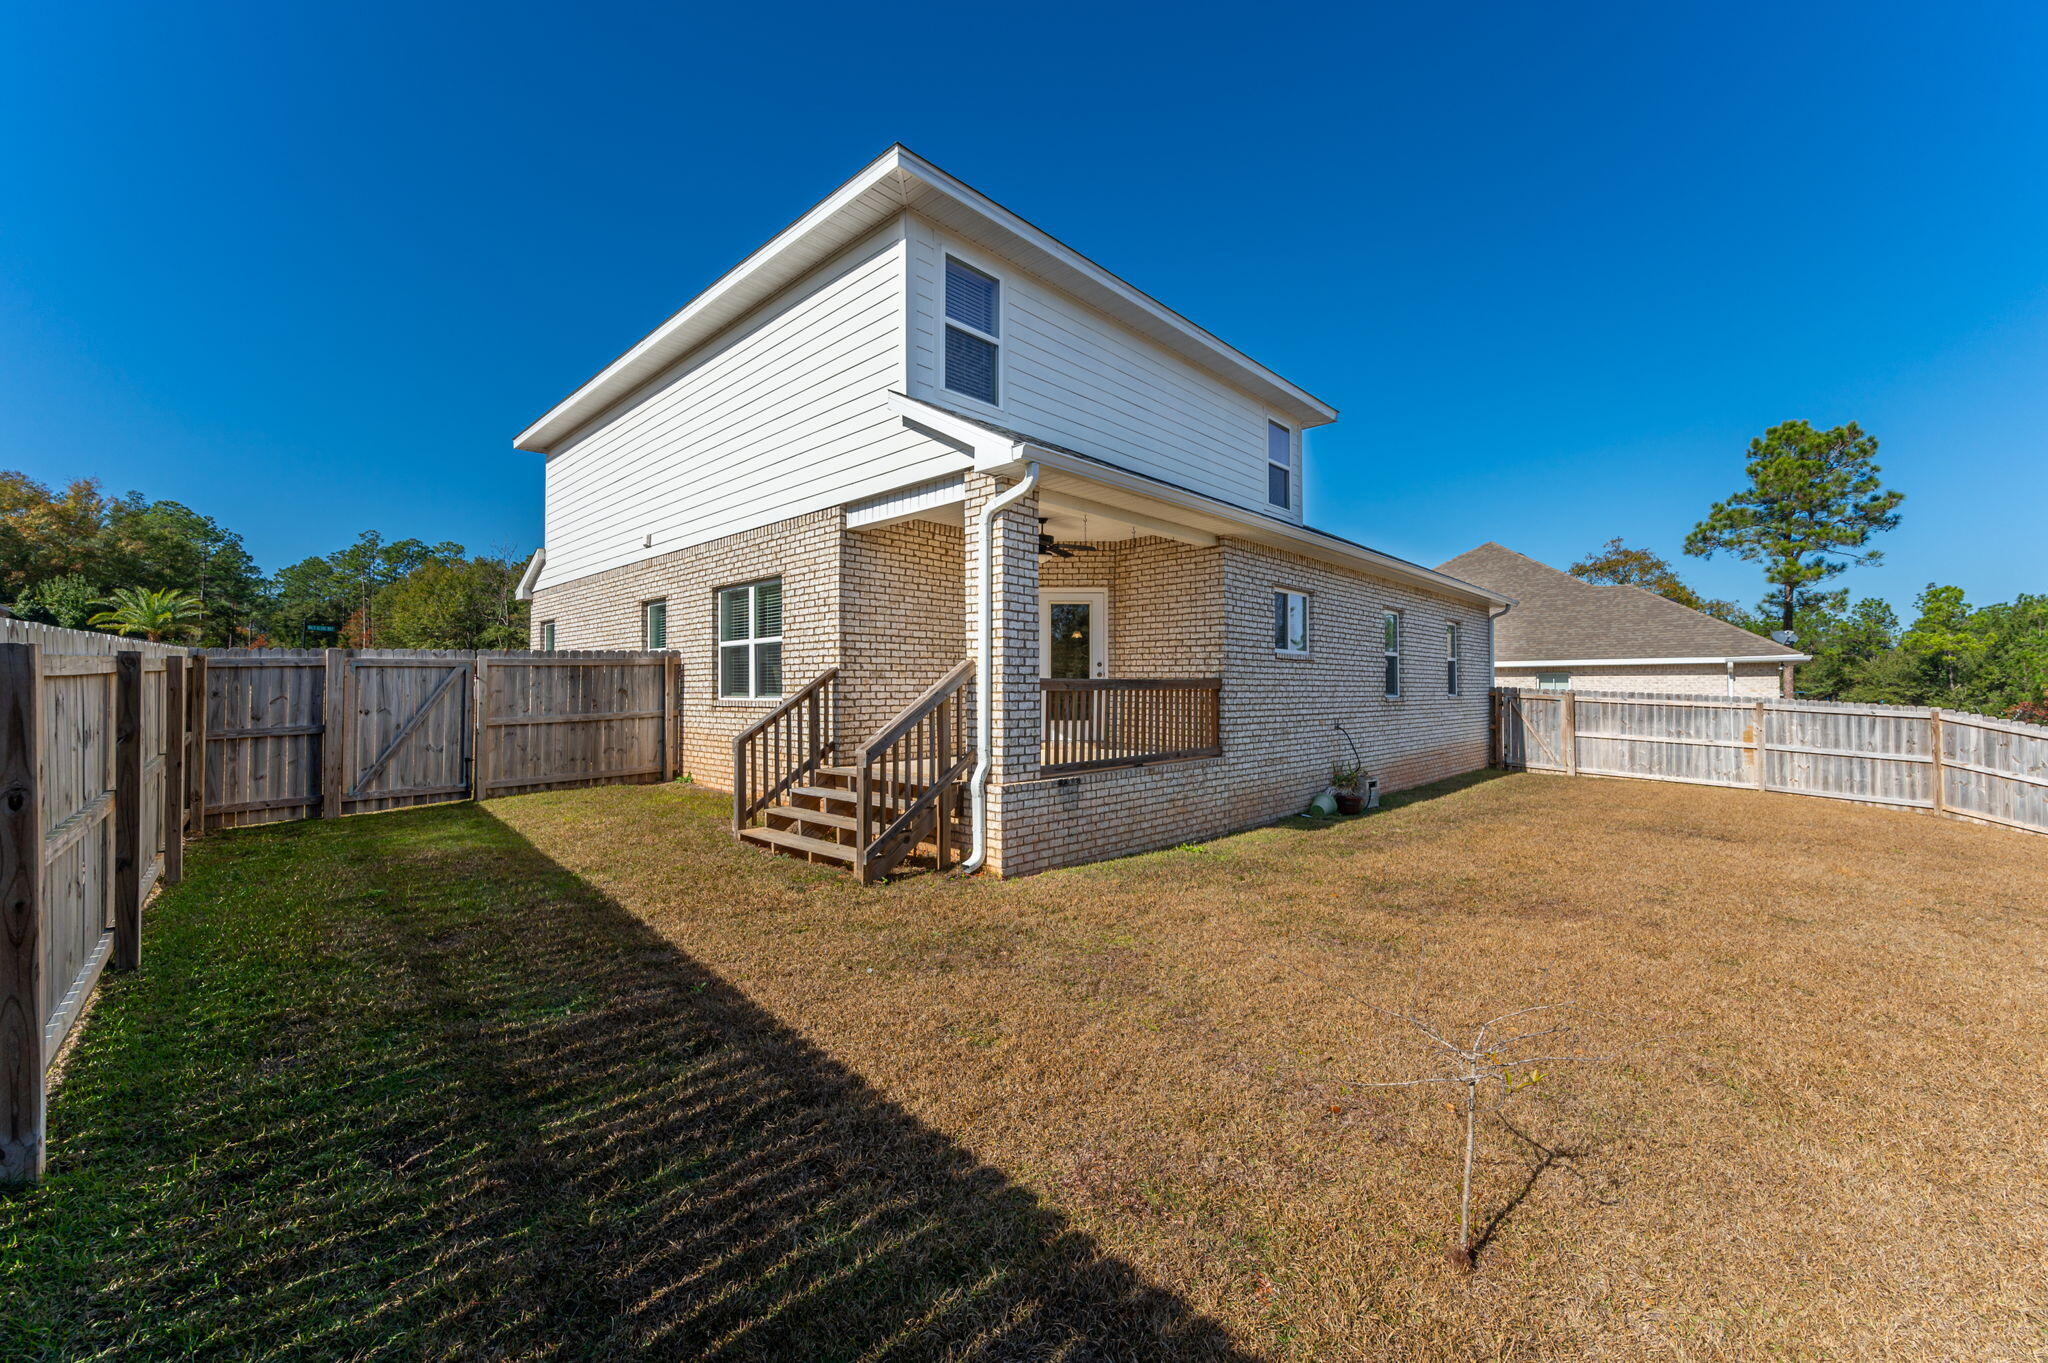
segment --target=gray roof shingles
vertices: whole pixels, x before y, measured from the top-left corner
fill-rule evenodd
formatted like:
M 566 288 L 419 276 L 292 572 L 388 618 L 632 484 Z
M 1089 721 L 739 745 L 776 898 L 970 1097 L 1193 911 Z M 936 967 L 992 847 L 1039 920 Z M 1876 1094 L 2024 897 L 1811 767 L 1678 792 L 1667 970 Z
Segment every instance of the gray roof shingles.
M 1517 603 L 1497 620 L 1495 640 L 1496 657 L 1503 661 L 1799 656 L 1798 651 L 1637 587 L 1589 583 L 1490 541 L 1438 566 L 1438 571 L 1515 598 Z

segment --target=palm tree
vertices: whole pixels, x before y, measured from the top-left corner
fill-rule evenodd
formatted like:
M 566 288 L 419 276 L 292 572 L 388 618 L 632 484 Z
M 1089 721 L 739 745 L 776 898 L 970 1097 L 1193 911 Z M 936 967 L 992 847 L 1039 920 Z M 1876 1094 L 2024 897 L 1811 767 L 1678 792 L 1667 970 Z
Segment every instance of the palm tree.
M 161 642 L 167 634 L 188 637 L 196 631 L 203 619 L 203 604 L 196 596 L 174 589 L 123 588 L 113 591 L 105 604 L 110 607 L 93 615 L 88 622 L 95 626 L 104 626 L 125 635 L 142 637 L 152 642 Z

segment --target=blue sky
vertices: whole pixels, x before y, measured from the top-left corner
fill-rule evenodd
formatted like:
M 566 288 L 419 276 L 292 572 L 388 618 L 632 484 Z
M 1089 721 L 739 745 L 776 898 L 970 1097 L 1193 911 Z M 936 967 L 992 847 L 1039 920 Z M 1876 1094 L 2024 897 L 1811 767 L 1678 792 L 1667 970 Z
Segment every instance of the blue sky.
M 1844 585 L 1906 605 L 1927 580 L 1956 581 L 1980 602 L 2048 588 L 2048 81 L 2048 7 L 1859 5 L 1369 6 L 1147 9 L 593 6 L 14 6 L 0 62 L 0 466 L 183 500 L 241 531 L 265 568 L 341 545 L 362 528 L 525 552 L 540 538 L 540 460 L 509 448 L 513 433 L 891 141 L 901 140 L 1342 409 L 1341 423 L 1311 436 L 1310 516 L 1317 524 L 1428 563 L 1492 538 L 1560 565 L 1616 534 L 1671 554 L 1711 501 L 1736 489 L 1746 440 L 1784 418 L 1863 422 L 1907 502 L 1884 567 L 1852 571 Z M 1710 593 L 1754 600 L 1761 583 L 1745 564 L 1688 560 L 1680 566 Z

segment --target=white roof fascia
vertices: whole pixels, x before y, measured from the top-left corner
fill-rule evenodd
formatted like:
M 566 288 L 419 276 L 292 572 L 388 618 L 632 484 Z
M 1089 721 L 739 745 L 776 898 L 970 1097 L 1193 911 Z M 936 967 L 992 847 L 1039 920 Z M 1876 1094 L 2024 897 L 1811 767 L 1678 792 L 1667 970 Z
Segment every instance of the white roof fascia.
M 1787 654 L 1690 657 L 1611 658 L 1547 660 L 1495 660 L 1495 668 L 1618 667 L 1665 665 L 1699 665 L 1737 663 L 1800 663 L 1812 661 L 1812 655 L 1789 653 Z
M 544 546 L 535 551 L 515 590 L 514 596 L 516 600 L 526 601 L 531 599 L 538 579 L 546 561 L 546 551 Z

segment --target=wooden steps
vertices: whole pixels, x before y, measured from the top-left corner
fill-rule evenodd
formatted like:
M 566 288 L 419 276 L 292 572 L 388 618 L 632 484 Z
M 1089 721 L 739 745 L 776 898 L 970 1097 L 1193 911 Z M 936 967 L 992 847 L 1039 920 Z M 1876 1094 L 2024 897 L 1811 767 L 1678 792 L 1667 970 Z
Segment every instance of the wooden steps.
M 742 841 L 764 846 L 770 849 L 802 855 L 812 860 L 822 860 L 849 867 L 854 863 L 856 850 L 852 845 L 812 837 L 784 829 L 761 827 L 750 827 L 738 831 Z

